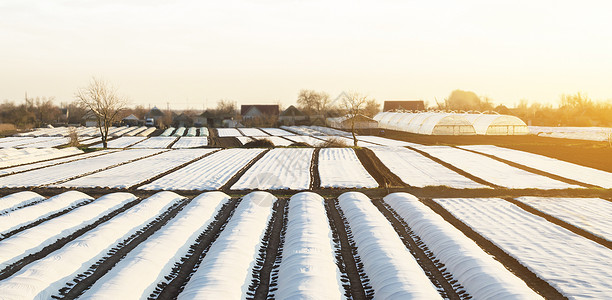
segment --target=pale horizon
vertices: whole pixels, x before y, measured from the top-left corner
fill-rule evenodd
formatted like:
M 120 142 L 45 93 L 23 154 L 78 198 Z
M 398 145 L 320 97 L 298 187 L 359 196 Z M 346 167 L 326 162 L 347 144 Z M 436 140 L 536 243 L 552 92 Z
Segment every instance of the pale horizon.
M 490 98 L 495 105 L 515 106 L 521 99 L 546 104 L 557 104 L 562 94 L 584 93 L 594 100 L 612 100 L 612 25 L 608 15 L 612 5 L 605 1 L 499 1 L 440 1 L 426 2 L 388 0 L 382 1 L 225 1 L 221 3 L 154 1 L 59 1 L 8 0 L 0 3 L 0 35 L 1 45 L 0 100 L 23 101 L 25 93 L 30 97 L 55 97 L 56 104 L 72 101 L 77 88 L 86 86 L 93 76 L 105 79 L 131 100 L 131 105 L 155 106 L 180 110 L 211 108 L 221 99 L 229 99 L 241 104 L 272 104 L 280 101 L 285 107 L 294 104 L 301 88 L 328 92 L 332 99 L 343 91 L 356 91 L 370 96 L 381 102 L 388 100 L 424 100 L 432 105 L 448 96 L 455 89 L 467 90 Z

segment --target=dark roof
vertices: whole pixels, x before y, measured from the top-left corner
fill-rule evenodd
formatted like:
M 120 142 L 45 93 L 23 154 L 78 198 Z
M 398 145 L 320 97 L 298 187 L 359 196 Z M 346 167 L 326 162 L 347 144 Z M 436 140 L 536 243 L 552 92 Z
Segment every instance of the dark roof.
M 425 110 L 425 106 L 424 101 L 420 100 L 415 100 L 417 101 L 385 101 L 384 103 L 383 112 L 391 111 L 396 110 L 410 110 L 414 111 L 421 110 Z
M 161 110 L 156 107 L 153 107 L 146 115 L 149 117 L 159 117 L 164 116 L 164 114 Z
M 278 115 L 279 113 L 279 105 L 241 105 L 241 115 L 245 115 L 247 113 L 253 108 L 255 108 L 265 115 Z
M 280 116 L 304 116 L 306 115 L 294 106 L 292 105 L 285 110 L 281 113 L 280 112 Z

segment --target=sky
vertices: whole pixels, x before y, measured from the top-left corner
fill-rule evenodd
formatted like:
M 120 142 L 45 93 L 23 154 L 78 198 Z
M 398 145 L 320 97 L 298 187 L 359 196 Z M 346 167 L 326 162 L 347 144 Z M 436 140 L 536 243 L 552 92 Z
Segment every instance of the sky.
M 360 93 L 379 100 L 424 100 L 431 104 L 441 101 L 457 88 L 491 98 L 494 104 L 515 105 L 522 99 L 543 103 L 558 103 L 561 95 L 581 92 L 596 100 L 612 100 L 612 1 L 435 1 L 390 0 L 364 1 L 227 0 L 223 1 L 108 0 L 1 0 L 0 5 L 0 100 L 22 101 L 26 92 L 31 97 L 54 97 L 57 103 L 73 101 L 77 88 L 86 87 L 93 76 L 111 82 L 134 105 L 167 107 L 174 109 L 201 109 L 215 106 L 218 99 L 228 99 L 243 104 L 294 104 L 301 88 L 327 92 L 334 98 L 343 91 Z

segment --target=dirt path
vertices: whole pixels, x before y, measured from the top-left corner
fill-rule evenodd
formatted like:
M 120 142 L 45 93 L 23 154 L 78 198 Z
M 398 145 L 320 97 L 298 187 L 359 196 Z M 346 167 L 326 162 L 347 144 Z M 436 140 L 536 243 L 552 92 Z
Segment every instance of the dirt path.
M 359 148 L 354 150 L 356 154 L 361 163 L 368 172 L 377 182 L 380 188 L 399 187 L 403 187 L 407 186 L 399 177 L 390 171 L 370 149 L 364 148 Z
M 311 181 L 310 184 L 310 190 L 319 189 L 320 189 L 320 185 L 321 183 L 319 169 L 318 165 L 320 152 L 321 148 L 314 148 L 313 154 L 311 159 L 310 174 Z

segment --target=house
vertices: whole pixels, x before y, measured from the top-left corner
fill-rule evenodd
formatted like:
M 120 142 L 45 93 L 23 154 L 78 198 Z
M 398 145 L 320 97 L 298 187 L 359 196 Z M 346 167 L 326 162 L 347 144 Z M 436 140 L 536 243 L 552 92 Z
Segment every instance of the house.
M 94 113 L 92 111 L 88 111 L 82 118 L 85 122 L 85 126 L 88 127 L 98 127 L 98 120 Z
M 415 100 L 417 101 L 384 101 L 383 110 L 383 112 L 392 111 L 425 111 L 425 105 L 424 101 L 420 100 Z
M 130 115 L 122 119 L 122 123 L 123 125 L 132 126 L 138 126 L 141 122 L 135 115 L 131 114 Z
M 268 126 L 276 126 L 278 120 L 279 114 L 279 105 L 241 105 L 241 113 L 242 123 L 247 126 L 257 127 Z
M 150 111 L 145 114 L 145 120 L 153 119 L 153 124 L 155 124 L 155 126 L 159 126 L 162 124 L 165 114 L 159 109 L 155 106 Z
M 177 116 L 173 118 L 172 125 L 172 126 L 176 128 L 181 127 L 190 127 L 194 125 L 194 121 L 193 118 L 183 112 Z
M 346 115 L 341 117 L 331 118 L 327 118 L 327 125 L 333 128 L 347 130 L 351 130 L 353 120 L 355 123 L 355 129 L 374 129 L 378 128 L 378 122 L 373 119 L 361 114 L 358 114 L 354 116 L 350 115 Z
M 308 116 L 294 106 L 292 105 L 285 110 L 279 114 L 278 120 L 280 124 L 285 125 L 303 125 L 307 124 Z

